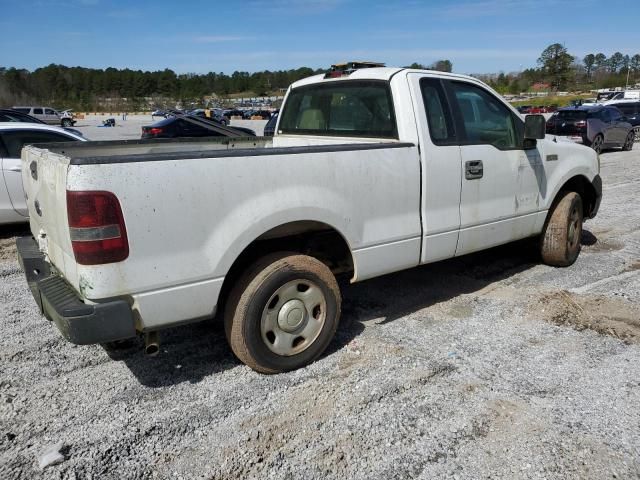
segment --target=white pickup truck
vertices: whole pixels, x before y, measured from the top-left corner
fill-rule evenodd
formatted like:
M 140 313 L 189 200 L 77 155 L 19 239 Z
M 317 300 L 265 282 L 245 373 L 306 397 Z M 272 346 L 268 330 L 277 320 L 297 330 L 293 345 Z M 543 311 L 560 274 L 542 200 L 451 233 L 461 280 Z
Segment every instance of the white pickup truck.
M 543 116 L 522 117 L 496 93 L 475 78 L 446 73 L 399 68 L 355 68 L 333 71 L 296 82 L 289 88 L 273 138 L 92 142 L 30 146 L 22 152 L 22 169 L 33 237 L 18 239 L 19 255 L 30 287 L 45 316 L 54 321 L 64 337 L 77 344 L 105 343 L 144 334 L 148 354 L 158 351 L 157 332 L 164 328 L 221 315 L 232 350 L 240 360 L 259 372 L 274 373 L 305 366 L 322 354 L 332 338 L 340 319 L 341 297 L 336 275 L 342 275 L 354 282 L 538 235 L 542 261 L 553 266 L 570 266 L 579 255 L 582 221 L 596 214 L 602 196 L 598 154 L 586 147 L 545 137 Z

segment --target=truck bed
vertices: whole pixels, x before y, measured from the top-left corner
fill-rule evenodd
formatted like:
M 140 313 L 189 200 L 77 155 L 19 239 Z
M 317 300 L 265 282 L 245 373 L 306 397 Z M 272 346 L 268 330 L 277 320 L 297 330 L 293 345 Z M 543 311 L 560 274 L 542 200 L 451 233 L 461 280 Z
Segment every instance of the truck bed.
M 23 179 L 28 198 L 31 228 L 41 250 L 84 301 L 99 303 L 124 298 L 138 314 L 140 330 L 213 315 L 223 280 L 235 260 L 253 242 L 272 237 L 272 230 L 313 224 L 313 228 L 332 230 L 344 237 L 354 258 L 354 281 L 417 265 L 421 246 L 420 199 L 420 161 L 416 145 L 396 141 L 323 144 L 311 145 L 275 146 L 270 138 L 235 139 L 143 140 L 111 142 L 91 142 L 29 146 L 23 150 Z M 68 191 L 107 191 L 116 196 L 123 210 L 130 255 L 123 261 L 101 265 L 81 265 L 75 261 L 68 226 L 66 196 Z M 312 143 L 317 140 L 300 137 L 300 143 Z

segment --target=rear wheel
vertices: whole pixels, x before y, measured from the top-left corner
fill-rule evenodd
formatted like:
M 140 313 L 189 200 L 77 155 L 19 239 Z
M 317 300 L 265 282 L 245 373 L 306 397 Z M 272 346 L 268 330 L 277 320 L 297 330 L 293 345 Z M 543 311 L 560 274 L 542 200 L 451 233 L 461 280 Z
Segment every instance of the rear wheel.
M 599 154 L 603 151 L 602 150 L 604 143 L 604 139 L 602 135 L 598 134 L 594 139 L 592 143 L 591 144 L 591 148 Z
M 335 277 L 326 265 L 312 257 L 289 253 L 279 253 L 266 256 L 253 265 L 232 289 L 225 311 L 225 329 L 228 341 L 234 353 L 241 361 L 260 373 L 272 374 L 296 369 L 311 363 L 321 355 L 333 337 L 339 321 L 341 305 L 341 296 Z
M 540 249 L 543 262 L 548 265 L 565 267 L 573 264 L 580 253 L 583 216 L 582 200 L 579 194 L 572 192 L 561 192 L 558 200 L 551 209 L 544 227 L 541 238 Z
M 635 133 L 632 129 L 627 136 L 622 148 L 623 151 L 628 151 L 632 150 L 635 139 Z
M 635 142 L 640 142 L 640 126 L 636 126 L 638 127 L 634 127 L 633 130 L 635 137 Z

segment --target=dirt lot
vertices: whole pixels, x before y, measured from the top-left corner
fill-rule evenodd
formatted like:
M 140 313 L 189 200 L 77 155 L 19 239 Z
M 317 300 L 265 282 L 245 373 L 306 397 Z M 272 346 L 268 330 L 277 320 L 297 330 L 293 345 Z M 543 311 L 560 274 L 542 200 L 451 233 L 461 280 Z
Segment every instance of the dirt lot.
M 110 353 L 98 346 L 76 347 L 63 341 L 53 326 L 39 316 L 16 260 L 13 237 L 24 232 L 6 228 L 0 234 L 0 478 L 48 478 L 317 479 L 494 478 L 571 479 L 640 478 L 640 150 L 603 153 L 604 199 L 599 216 L 586 224 L 582 254 L 574 266 L 559 270 L 538 264 L 531 241 L 527 241 L 345 287 L 344 316 L 335 341 L 322 359 L 305 369 L 276 376 L 262 376 L 239 364 L 229 352 L 220 325 L 210 322 L 168 331 L 163 337 L 162 353 L 154 358 L 144 357 L 138 347 Z M 46 447 L 61 441 L 62 462 L 40 471 L 37 461 Z

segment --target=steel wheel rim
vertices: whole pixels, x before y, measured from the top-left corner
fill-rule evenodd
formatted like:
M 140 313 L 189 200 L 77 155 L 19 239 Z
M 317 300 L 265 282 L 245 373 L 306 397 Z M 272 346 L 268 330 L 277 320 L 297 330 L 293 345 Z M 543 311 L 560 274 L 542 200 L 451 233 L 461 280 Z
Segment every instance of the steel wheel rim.
M 261 320 L 261 336 L 264 343 L 271 352 L 281 356 L 290 356 L 298 354 L 310 347 L 319 336 L 325 323 L 327 311 L 327 304 L 324 294 L 318 285 L 311 281 L 304 279 L 299 279 L 288 282 L 277 289 L 270 297 L 263 310 Z
M 598 153 L 602 152 L 601 151 L 602 145 L 603 142 L 602 137 L 599 136 L 595 138 L 593 144 L 593 149 Z
M 574 249 L 580 240 L 581 232 L 580 215 L 577 207 L 574 207 L 570 215 L 568 228 L 567 243 L 570 250 Z

